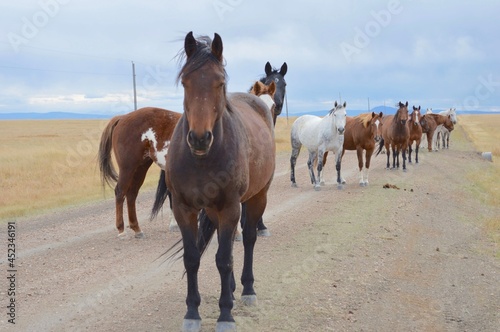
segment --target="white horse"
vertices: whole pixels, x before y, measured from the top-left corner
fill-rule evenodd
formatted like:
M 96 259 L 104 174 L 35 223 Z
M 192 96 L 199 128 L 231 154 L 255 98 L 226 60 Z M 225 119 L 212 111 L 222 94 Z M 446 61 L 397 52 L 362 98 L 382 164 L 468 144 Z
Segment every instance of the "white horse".
M 291 140 L 292 152 L 290 160 L 291 166 L 291 177 L 292 187 L 296 187 L 295 176 L 295 166 L 297 158 L 303 145 L 308 149 L 309 153 L 308 166 L 312 184 L 314 185 L 315 190 L 320 190 L 321 177 L 321 173 L 323 166 L 323 156 L 326 151 L 332 151 L 335 155 L 338 187 L 342 189 L 342 180 L 340 176 L 341 162 L 341 157 L 343 149 L 344 137 L 344 133 L 346 122 L 346 102 L 342 105 L 335 102 L 334 107 L 326 116 L 322 118 L 311 115 L 305 115 L 300 117 L 293 123 L 291 131 Z M 318 174 L 317 179 L 314 174 L 314 165 L 317 161 Z
M 440 125 L 436 128 L 435 135 L 435 141 L 433 137 L 433 141 L 435 144 L 436 151 L 440 148 L 440 137 L 438 136 L 441 136 L 442 144 L 442 149 L 447 148 L 449 147 L 449 143 L 450 131 L 443 126 L 445 125 Z M 456 108 L 450 108 L 450 109 L 443 111 L 439 112 L 440 115 L 448 116 L 449 115 L 454 126 L 457 122 Z

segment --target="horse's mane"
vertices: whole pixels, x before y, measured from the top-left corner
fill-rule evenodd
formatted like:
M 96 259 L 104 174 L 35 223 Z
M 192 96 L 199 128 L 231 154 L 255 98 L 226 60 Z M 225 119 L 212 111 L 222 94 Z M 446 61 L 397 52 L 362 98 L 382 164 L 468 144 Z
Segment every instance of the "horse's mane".
M 185 63 L 179 72 L 176 81 L 177 85 L 183 76 L 195 71 L 204 65 L 208 60 L 220 66 L 227 80 L 227 74 L 224 67 L 226 65 L 222 63 L 213 55 L 211 47 L 212 45 L 212 39 L 207 36 L 200 36 L 196 38 L 196 42 L 197 48 L 190 58 L 187 59 L 184 47 L 179 51 L 176 57 L 179 64 L 185 61 Z
M 224 76 L 227 81 L 228 77 L 224 63 L 220 62 L 212 52 L 212 39 L 207 36 L 200 36 L 196 38 L 196 51 L 188 58 L 187 58 L 184 47 L 180 50 L 176 56 L 178 63 L 180 64 L 185 61 L 185 63 L 182 67 L 177 76 L 176 81 L 177 85 L 181 79 L 183 75 L 186 75 L 195 71 L 200 68 L 208 61 L 212 62 L 218 66 L 219 66 L 224 75 Z M 232 112 L 233 110 L 231 103 L 227 100 L 226 93 L 226 88 L 224 88 L 224 95 L 226 99 L 226 107 L 229 112 Z
M 365 128 L 366 128 L 371 120 L 373 118 L 372 113 L 364 113 L 362 114 L 361 114 L 356 117 L 359 123 L 360 122 L 363 126 Z

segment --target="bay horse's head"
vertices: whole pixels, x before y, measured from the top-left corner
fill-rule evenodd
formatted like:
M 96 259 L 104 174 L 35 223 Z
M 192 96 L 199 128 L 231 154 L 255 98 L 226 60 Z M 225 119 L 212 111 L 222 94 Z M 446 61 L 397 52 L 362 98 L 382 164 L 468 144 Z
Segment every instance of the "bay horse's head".
M 421 117 L 419 122 L 422 128 L 422 131 L 425 132 L 429 132 L 431 129 L 432 124 L 428 122 L 434 122 L 434 121 L 430 115 L 428 115 L 432 113 L 427 113 Z
M 286 82 L 284 77 L 287 72 L 287 64 L 288 63 L 284 62 L 279 71 L 271 66 L 270 62 L 267 62 L 265 66 L 265 72 L 266 76 L 259 80 L 268 86 L 271 82 L 275 82 L 276 86 L 276 91 L 274 95 L 275 108 L 273 118 L 274 123 L 276 123 L 276 119 L 279 114 L 281 114 L 285 98 L 286 92 Z
M 418 108 L 414 106 L 413 107 L 413 111 L 410 115 L 410 123 L 413 123 L 414 126 L 416 126 L 420 125 L 420 120 L 421 116 L 420 109 L 421 111 L 421 107 L 420 104 Z
M 394 119 L 402 125 L 406 125 L 406 121 L 407 122 L 409 117 L 408 112 L 408 100 L 405 105 L 401 102 L 399 102 L 399 109 L 398 109 L 394 118 Z
M 345 130 L 346 122 L 346 101 L 342 104 L 338 104 L 336 100 L 333 109 L 331 109 L 329 115 L 333 117 L 335 125 L 337 132 L 339 135 L 343 135 Z
M 187 142 L 193 155 L 198 156 L 204 156 L 208 153 L 213 142 L 213 130 L 216 123 L 221 117 L 226 108 L 227 103 L 226 96 L 226 73 L 224 69 L 222 52 L 223 46 L 221 37 L 215 32 L 213 41 L 207 37 L 202 37 L 195 39 L 191 31 L 185 36 L 184 51 L 186 61 L 178 75 L 177 81 L 181 82 L 184 88 L 184 115 L 188 125 Z

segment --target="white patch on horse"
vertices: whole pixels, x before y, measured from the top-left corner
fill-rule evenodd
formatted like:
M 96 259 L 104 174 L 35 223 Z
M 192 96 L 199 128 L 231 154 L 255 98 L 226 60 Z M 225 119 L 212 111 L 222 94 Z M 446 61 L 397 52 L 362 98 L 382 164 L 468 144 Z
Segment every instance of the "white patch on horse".
M 270 111 L 271 109 L 272 111 L 272 107 L 275 106 L 274 100 L 273 99 L 270 95 L 266 94 L 264 94 L 259 96 L 264 102 Z
M 155 153 L 154 158 L 151 156 L 158 165 L 163 171 L 166 167 L 166 156 L 168 152 L 168 146 L 169 148 L 170 141 L 166 141 L 163 143 L 163 147 L 162 149 L 158 151 L 158 144 L 156 134 L 152 128 L 149 128 L 148 130 L 141 135 L 141 141 L 147 140 L 151 142 L 152 142 L 152 146 L 154 147 Z

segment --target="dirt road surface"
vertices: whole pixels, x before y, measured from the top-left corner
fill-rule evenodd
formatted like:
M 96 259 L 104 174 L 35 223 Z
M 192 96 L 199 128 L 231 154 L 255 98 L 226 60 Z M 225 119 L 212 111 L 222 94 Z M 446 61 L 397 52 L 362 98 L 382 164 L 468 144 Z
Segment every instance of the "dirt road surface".
M 481 172 L 491 165 L 468 145 L 435 153 L 421 152 L 419 165 L 409 165 L 406 174 L 399 170 L 384 170 L 385 154 L 373 159 L 369 187 L 359 187 L 354 151 L 346 153 L 342 172 L 348 182 L 341 191 L 336 188 L 333 163 L 325 166 L 326 185 L 317 193 L 308 180 L 305 151 L 299 156 L 297 175 L 298 188 L 291 188 L 289 178 L 289 154 L 278 154 L 276 173 L 264 219 L 272 234 L 270 238 L 259 238 L 256 247 L 255 272 L 258 306 L 246 307 L 237 301 L 242 289 L 238 281 L 234 314 L 239 331 L 498 331 L 500 326 L 500 260 L 494 256 L 498 250 L 484 230 L 485 220 L 500 217 L 500 209 L 486 205 L 484 195 L 467 176 L 472 172 Z M 168 212 L 151 222 L 147 221 L 154 192 L 142 192 L 139 198 L 138 212 L 146 238 L 135 240 L 130 229 L 128 238 L 120 240 L 114 227 L 114 203 L 110 196 L 101 203 L 58 210 L 42 216 L 16 221 L 16 325 L 9 324 L 7 313 L 7 279 L 2 275 L 0 331 L 179 331 L 185 311 L 186 280 L 183 276 L 182 261 L 168 262 L 161 256 L 181 235 L 168 232 Z M 199 275 L 203 331 L 213 331 L 218 315 L 219 279 L 214 260 L 217 243 L 213 241 L 202 261 Z M 242 266 L 242 243 L 235 243 L 235 274 L 239 280 Z M 7 252 L 7 225 L 2 225 L 2 247 Z M 6 253 L 0 260 L 2 274 L 7 275 Z M 386 183 L 400 188 L 383 188 Z

